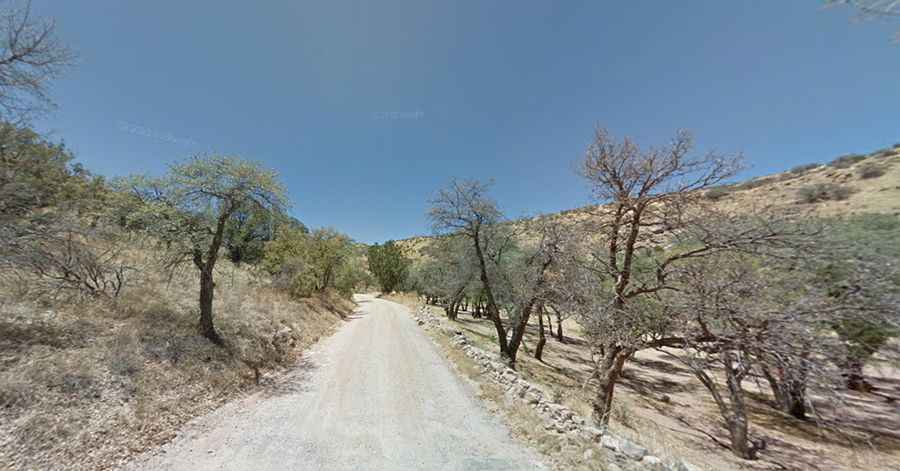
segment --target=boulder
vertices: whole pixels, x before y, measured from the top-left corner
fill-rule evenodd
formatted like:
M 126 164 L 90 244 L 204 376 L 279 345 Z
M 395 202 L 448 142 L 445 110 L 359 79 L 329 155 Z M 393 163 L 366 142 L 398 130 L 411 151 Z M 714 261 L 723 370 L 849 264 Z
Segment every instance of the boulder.
M 673 471 L 702 471 L 702 469 L 694 465 L 689 463 L 682 460 L 678 460 L 672 464 L 670 468 Z
M 619 452 L 620 442 L 618 438 L 610 434 L 604 434 L 601 439 L 601 445 L 605 448 L 609 449 L 615 452 Z
M 666 467 L 661 459 L 652 455 L 648 455 L 643 457 L 639 464 L 640 464 L 642 468 L 651 471 L 666 471 Z
M 623 454 L 629 458 L 633 460 L 638 461 L 644 458 L 648 453 L 647 449 L 635 443 L 625 439 L 620 439 L 619 447 L 619 451 Z

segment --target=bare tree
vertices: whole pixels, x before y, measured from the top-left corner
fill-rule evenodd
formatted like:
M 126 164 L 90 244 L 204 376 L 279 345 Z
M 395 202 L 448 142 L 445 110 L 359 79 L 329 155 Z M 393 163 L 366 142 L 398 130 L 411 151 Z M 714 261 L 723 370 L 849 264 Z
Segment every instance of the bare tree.
M 900 0 L 827 0 L 826 5 L 847 5 L 858 9 L 863 15 L 876 17 L 881 16 L 890 16 L 900 18 Z
M 604 129 L 597 129 L 582 164 L 582 174 L 591 185 L 595 196 L 605 205 L 599 206 L 581 229 L 588 244 L 569 252 L 573 255 L 560 290 L 587 333 L 596 354 L 596 379 L 600 385 L 593 406 L 595 418 L 601 425 L 608 422 L 614 389 L 626 360 L 637 350 L 665 345 L 667 325 L 664 307 L 657 300 L 658 294 L 671 288 L 668 282 L 671 273 L 680 262 L 705 255 L 733 244 L 751 241 L 709 239 L 695 248 L 659 257 L 658 250 L 665 233 L 684 229 L 698 222 L 697 210 L 705 205 L 701 192 L 734 175 L 739 168 L 739 158 L 710 153 L 699 157 L 690 157 L 694 142 L 688 132 L 680 131 L 668 147 L 643 150 L 628 138 L 616 143 Z
M 478 265 L 479 277 L 485 292 L 487 314 L 495 326 L 501 355 L 509 358 L 509 351 L 506 329 L 501 319 L 499 307 L 494 293 L 496 280 L 491 274 L 489 266 L 491 259 L 499 260 L 512 241 L 511 237 L 499 233 L 497 225 L 503 220 L 502 213 L 497 209 L 496 204 L 487 196 L 488 184 L 476 181 L 461 181 L 453 180 L 446 188 L 441 190 L 431 202 L 432 206 L 428 214 L 435 234 L 457 234 L 467 238 L 472 245 Z
M 863 20 L 880 19 L 889 19 L 896 20 L 900 19 L 900 0 L 826 0 L 826 6 L 843 5 L 852 7 L 858 11 L 858 17 Z M 900 41 L 900 33 L 896 33 L 895 41 Z
M 682 323 L 676 329 L 683 334 L 682 354 L 674 354 L 667 350 L 662 350 L 688 367 L 710 393 L 724 420 L 730 436 L 730 448 L 736 456 L 746 459 L 754 459 L 758 451 L 764 447 L 764 440 L 750 440 L 749 422 L 743 383 L 768 360 L 776 358 L 784 365 L 795 362 L 806 362 L 810 356 L 802 354 L 804 347 L 793 343 L 794 335 L 814 326 L 808 317 L 794 311 L 783 310 L 772 295 L 771 273 L 762 273 L 753 261 L 741 254 L 722 253 L 684 264 L 678 274 L 680 288 L 669 300 L 672 315 Z M 791 392 L 805 392 L 805 381 L 803 389 L 791 388 Z M 715 372 L 723 372 L 724 383 Z
M 0 112 L 4 121 L 23 122 L 53 107 L 53 103 L 48 94 L 48 87 L 51 80 L 59 77 L 74 61 L 74 53 L 56 37 L 56 25 L 52 19 L 35 18 L 32 13 L 30 1 L 23 4 L 15 2 L 5 4 L 0 11 L 0 89 Z
M 20 278 L 23 286 L 38 297 L 65 298 L 116 298 L 128 282 L 128 276 L 135 268 L 125 263 L 123 253 L 125 246 L 123 242 L 124 235 L 104 223 L 87 224 L 73 216 L 47 212 L 38 217 L 23 220 L 18 224 L 0 224 L 0 240 L 5 241 L 0 246 L 0 266 L 4 276 Z

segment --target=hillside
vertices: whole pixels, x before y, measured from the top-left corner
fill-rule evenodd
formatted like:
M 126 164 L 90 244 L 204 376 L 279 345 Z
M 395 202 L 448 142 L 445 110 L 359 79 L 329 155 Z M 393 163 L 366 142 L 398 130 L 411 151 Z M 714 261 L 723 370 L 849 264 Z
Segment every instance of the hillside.
M 329 294 L 298 300 L 270 286 L 270 281 L 249 270 L 222 262 L 219 295 L 214 304 L 226 346 L 222 349 L 196 334 L 196 299 L 198 290 L 193 270 L 183 270 L 172 279 L 149 269 L 139 285 L 126 291 L 115 302 L 51 303 L 30 301 L 16 285 L 0 282 L 0 469 L 113 469 L 128 460 L 131 455 L 171 440 L 183 423 L 270 383 L 272 378 L 294 366 L 299 354 L 319 339 L 328 335 L 354 307 L 350 301 Z M 145 264 L 151 253 L 138 251 L 130 261 Z
M 900 215 L 900 144 L 892 148 L 879 150 L 872 153 L 840 157 L 827 164 L 808 164 L 780 173 L 759 177 L 743 182 L 725 185 L 709 192 L 707 196 L 722 207 L 737 211 L 747 207 L 766 208 L 772 211 L 785 211 L 795 214 L 823 216 L 840 216 L 870 213 Z M 588 217 L 595 206 L 589 205 L 584 207 L 538 216 L 562 222 L 572 222 Z M 397 241 L 413 260 L 422 256 L 422 251 L 433 238 L 432 236 L 417 236 Z M 801 191 L 824 185 L 833 185 L 844 190 L 846 194 L 833 195 L 829 194 L 820 195 L 813 201 L 804 200 Z M 521 221 L 510 221 L 514 226 Z
M 696 273 L 697 284 L 665 285 L 678 295 L 661 295 L 632 311 L 609 309 L 610 304 L 576 304 L 556 293 L 595 293 L 595 287 L 616 279 L 599 264 L 590 266 L 602 274 L 588 280 L 566 276 L 576 270 L 562 262 L 563 269 L 544 278 L 520 276 L 489 258 L 490 269 L 510 278 L 480 273 L 468 238 L 459 237 L 465 243 L 440 245 L 441 251 L 428 251 L 436 237 L 416 237 L 397 242 L 413 261 L 411 285 L 419 294 L 395 297 L 426 317 L 453 343 L 474 346 L 492 361 L 503 361 L 500 328 L 506 328 L 507 339 L 523 338 L 514 369 L 530 387 L 583 417 L 596 417 L 604 353 L 623 344 L 682 338 L 689 340 L 637 348 L 628 355 L 609 417 L 609 432 L 636 442 L 671 463 L 684 458 L 702 469 L 816 469 L 820 470 L 897 469 L 900 459 L 896 401 L 900 398 L 897 338 L 893 327 L 878 326 L 874 308 L 861 319 L 829 321 L 826 308 L 797 308 L 817 296 L 825 303 L 844 299 L 841 287 L 831 287 L 833 273 L 863 265 L 871 276 L 853 290 L 879 286 L 885 312 L 897 312 L 893 271 L 900 246 L 897 218 L 900 214 L 900 145 L 865 155 L 844 156 L 822 165 L 808 165 L 746 181 L 711 188 L 696 196 L 729 214 L 727 220 L 739 224 L 741 214 L 765 215 L 799 221 L 822 216 L 824 231 L 805 235 L 806 248 L 785 257 L 796 263 L 779 278 L 777 269 L 767 270 L 775 258 L 743 258 L 720 271 L 713 263 L 696 272 L 687 263 L 685 273 Z M 804 365 L 817 364 L 816 383 L 804 376 L 802 401 L 810 410 L 798 415 L 781 408 L 772 388 L 777 380 L 765 362 L 772 349 L 755 350 L 759 362 L 737 390 L 743 391 L 750 434 L 764 442 L 756 462 L 736 458 L 729 448 L 721 398 L 708 395 L 709 384 L 724 384 L 735 362 L 706 363 L 705 377 L 697 374 L 698 359 L 716 355 L 720 347 L 690 346 L 695 338 L 711 338 L 724 345 L 748 331 L 749 344 L 760 338 L 777 338 L 796 327 L 801 334 L 786 341 L 785 353 Z M 531 418 L 507 402 L 504 409 L 518 432 L 558 455 L 581 449 L 565 442 L 565 434 L 542 433 L 556 423 L 534 426 Z M 501 222 L 522 230 L 513 231 L 521 248 L 534 244 L 526 223 L 538 219 L 556 222 L 569 234 L 573 225 L 601 213 L 595 205 L 529 219 Z M 712 311 L 724 313 L 710 322 L 702 320 L 704 304 L 677 304 L 681 299 L 703 298 L 705 289 L 743 282 L 734 273 L 766 271 L 736 298 L 711 296 Z M 451 348 L 449 356 L 477 382 L 491 383 L 491 375 L 463 355 L 454 355 Z M 659 225 L 648 221 L 642 242 L 661 261 L 670 245 L 655 239 Z M 845 351 L 865 353 L 857 374 L 866 380 L 855 385 L 844 358 L 828 363 Z M 739 326 L 731 338 L 708 333 L 731 322 Z M 493 282 L 494 296 L 507 296 L 491 314 L 487 284 Z M 603 233 L 575 231 L 589 247 Z M 828 260 L 809 278 L 797 266 L 811 266 L 819 260 Z M 658 275 L 665 262 L 646 270 L 651 280 L 678 275 Z M 530 289 L 539 292 L 528 305 L 515 296 Z M 628 340 L 603 345 L 596 340 L 604 335 Z M 701 324 L 700 334 L 680 330 L 694 322 Z M 576 455 L 573 463 L 593 470 L 592 463 Z M 810 355 L 808 344 L 806 338 L 822 349 Z M 781 322 L 780 328 L 768 331 L 769 321 Z M 875 260 L 866 260 L 868 247 L 877 254 Z M 554 235 L 542 226 L 541 240 Z M 774 369 L 779 376 L 797 366 Z M 784 293 L 774 304 L 769 292 Z M 543 279 L 555 287 L 541 292 Z M 477 208 L 465 215 L 477 221 Z M 832 237 L 841 238 L 840 244 L 830 246 Z M 846 226 L 856 226 L 849 239 Z M 689 321 L 669 323 L 680 316 Z M 846 325 L 858 329 L 847 335 Z M 658 318 L 653 309 L 664 306 Z

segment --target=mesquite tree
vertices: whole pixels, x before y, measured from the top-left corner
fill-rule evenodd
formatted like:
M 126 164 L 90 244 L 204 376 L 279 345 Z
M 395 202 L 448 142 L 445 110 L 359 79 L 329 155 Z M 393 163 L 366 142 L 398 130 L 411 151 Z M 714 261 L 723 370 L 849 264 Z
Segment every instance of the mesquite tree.
M 518 350 L 522 343 L 531 315 L 537 311 L 541 324 L 543 317 L 543 306 L 551 291 L 551 280 L 556 261 L 560 255 L 566 233 L 560 225 L 539 221 L 525 224 L 524 232 L 538 235 L 537 241 L 524 241 L 508 250 L 505 257 L 495 261 L 497 299 L 508 318 L 510 336 L 507 345 L 507 361 L 510 367 L 515 367 Z
M 200 327 L 201 333 L 217 345 L 223 343 L 213 324 L 214 270 L 225 241 L 227 225 L 237 214 L 250 210 L 267 213 L 272 217 L 286 206 L 285 191 L 275 172 L 264 168 L 257 163 L 233 157 L 194 157 L 186 162 L 172 165 L 167 175 L 161 178 L 131 177 L 116 183 L 125 195 L 124 204 L 131 207 L 131 224 L 146 228 L 160 243 L 161 253 L 166 254 L 168 266 L 172 267 L 191 262 L 199 272 L 200 289 L 199 293 Z
M 493 201 L 487 195 L 488 185 L 477 181 L 460 181 L 454 180 L 444 189 L 440 190 L 433 200 L 429 215 L 434 233 L 441 235 L 458 235 L 468 240 L 475 254 L 479 278 L 485 293 L 487 314 L 494 324 L 501 354 L 505 357 L 509 358 L 509 349 L 506 329 L 500 317 L 500 310 L 495 294 L 496 276 L 492 268 L 512 244 L 512 235 L 498 226 L 504 219 Z
M 503 224 L 503 216 L 486 194 L 487 185 L 474 181 L 452 181 L 448 188 L 441 190 L 433 201 L 429 215 L 435 232 L 468 241 L 474 264 L 486 302 L 486 313 L 495 326 L 500 352 L 510 367 L 515 367 L 518 349 L 522 342 L 530 315 L 541 300 L 543 292 L 549 289 L 548 274 L 559 250 L 562 232 L 552 224 L 532 223 L 532 232 L 538 235 L 538 240 L 520 245 L 516 243 L 517 235 L 527 231 L 521 227 L 514 229 L 511 224 Z M 463 296 L 466 286 L 459 284 L 460 290 L 454 295 Z M 508 325 L 501 318 L 501 309 L 506 313 Z
M 471 245 L 465 238 L 458 236 L 440 238 L 430 247 L 425 250 L 428 259 L 425 263 L 429 274 L 426 287 L 429 293 L 440 301 L 449 319 L 456 320 L 467 290 L 478 281 L 478 265 Z
M 839 361 L 849 390 L 868 391 L 872 387 L 864 378 L 863 367 L 875 353 L 900 333 L 898 318 L 900 290 L 900 218 L 894 215 L 868 214 L 824 221 L 826 228 L 824 242 L 829 256 L 817 257 L 810 269 L 815 275 L 814 282 L 834 298 L 843 299 L 849 295 L 859 308 L 867 308 L 871 315 L 832 320 L 831 327 L 846 346 L 846 356 Z
M 806 337 L 818 328 L 813 313 L 805 309 L 786 309 L 780 295 L 785 295 L 781 283 L 788 280 L 772 271 L 761 267 L 761 262 L 740 254 L 723 252 L 684 264 L 678 274 L 678 289 L 667 300 L 671 316 L 680 323 L 677 328 L 683 340 L 681 354 L 664 351 L 688 367 L 710 393 L 728 429 L 732 454 L 745 459 L 755 459 L 757 451 L 764 447 L 764 441 L 750 439 L 749 422 L 743 383 L 774 357 L 783 365 L 796 364 L 792 371 L 812 370 Z M 723 380 L 714 372 L 722 372 Z
M 666 316 L 657 299 L 657 294 L 668 289 L 668 277 L 680 262 L 723 248 L 731 242 L 713 239 L 691 250 L 660 257 L 656 253 L 666 233 L 697 223 L 696 210 L 706 204 L 700 193 L 734 175 L 739 167 L 739 159 L 713 153 L 691 158 L 693 142 L 688 132 L 679 132 L 669 146 L 661 148 L 642 149 L 629 139 L 617 142 L 604 130 L 598 129 L 582 163 L 581 173 L 591 185 L 594 195 L 603 205 L 597 207 L 581 228 L 588 243 L 572 253 L 574 257 L 567 276 L 570 283 L 560 287 L 591 341 L 596 357 L 596 376 L 598 391 L 593 406 L 595 420 L 602 424 L 608 423 L 614 389 L 626 360 L 637 350 L 661 345 L 666 340 L 659 335 L 665 331 Z
M 824 403 L 842 407 L 841 389 L 846 367 L 842 360 L 854 346 L 832 332 L 835 325 L 863 323 L 888 323 L 896 310 L 890 287 L 895 268 L 853 256 L 853 248 L 832 243 L 820 233 L 805 228 L 795 229 L 785 226 L 783 244 L 772 244 L 755 251 L 721 251 L 682 265 L 672 281 L 673 292 L 665 295 L 667 307 L 681 337 L 683 354 L 673 356 L 689 367 L 711 393 L 729 430 L 732 451 L 739 457 L 753 459 L 763 443 L 749 440 L 748 420 L 742 383 L 751 374 L 764 377 L 771 387 L 777 408 L 802 420 L 811 410 L 817 418 L 821 416 L 808 397 L 814 392 L 820 408 Z M 840 263 L 844 286 L 838 287 L 822 280 L 829 275 L 820 268 Z M 718 383 L 714 370 L 725 373 L 725 387 Z

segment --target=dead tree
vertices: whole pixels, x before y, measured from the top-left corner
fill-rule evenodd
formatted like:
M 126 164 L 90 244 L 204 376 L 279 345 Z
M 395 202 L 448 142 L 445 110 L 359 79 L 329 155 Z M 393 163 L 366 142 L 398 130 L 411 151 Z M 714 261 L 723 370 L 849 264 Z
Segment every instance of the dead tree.
M 596 207 L 591 217 L 580 229 L 584 243 L 572 250 L 566 284 L 559 285 L 561 298 L 568 299 L 568 310 L 576 314 L 591 343 L 597 358 L 596 366 L 597 394 L 593 405 L 595 418 L 601 425 L 608 422 L 613 392 L 625 362 L 636 350 L 661 345 L 655 335 L 665 330 L 665 322 L 654 303 L 655 295 L 670 288 L 667 281 L 671 272 L 684 260 L 702 256 L 721 247 L 714 245 L 702 245 L 690 251 L 676 253 L 660 259 L 651 257 L 662 241 L 664 234 L 692 224 L 692 210 L 704 203 L 700 193 L 734 175 L 739 167 L 739 158 L 710 153 L 699 157 L 690 157 L 694 142 L 688 133 L 680 131 L 669 145 L 662 148 L 641 149 L 628 138 L 618 143 L 604 130 L 598 129 L 582 163 L 581 173 L 592 187 L 594 195 L 603 205 Z
M 0 116 L 3 120 L 18 123 L 26 122 L 52 107 L 53 103 L 48 94 L 48 85 L 51 80 L 59 77 L 74 61 L 74 56 L 70 49 L 60 42 L 56 35 L 56 27 L 53 20 L 35 18 L 31 11 L 30 2 L 8 5 L 0 11 L 0 74 Z

